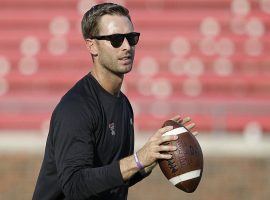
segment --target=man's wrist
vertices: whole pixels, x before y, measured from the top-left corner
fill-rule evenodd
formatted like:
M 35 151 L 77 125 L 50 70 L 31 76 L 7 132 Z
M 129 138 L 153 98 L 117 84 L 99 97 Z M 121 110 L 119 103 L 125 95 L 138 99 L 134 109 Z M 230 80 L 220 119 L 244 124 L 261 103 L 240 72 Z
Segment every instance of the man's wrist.
M 122 174 L 123 180 L 126 181 L 130 179 L 133 175 L 139 171 L 134 158 L 134 155 L 131 155 L 127 157 L 122 159 L 118 162 L 120 162 L 120 170 Z
M 140 161 L 136 152 L 134 154 L 134 159 L 139 170 L 142 170 L 144 167 L 142 163 Z

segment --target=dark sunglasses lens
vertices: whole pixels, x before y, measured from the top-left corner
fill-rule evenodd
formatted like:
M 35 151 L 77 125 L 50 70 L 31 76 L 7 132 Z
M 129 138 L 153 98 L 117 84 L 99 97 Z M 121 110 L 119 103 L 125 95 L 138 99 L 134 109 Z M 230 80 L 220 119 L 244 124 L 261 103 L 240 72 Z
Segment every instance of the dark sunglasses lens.
M 129 43 L 130 46 L 134 46 L 138 43 L 139 39 L 139 34 L 133 33 L 127 35 L 127 39 Z
M 120 47 L 122 44 L 124 40 L 124 35 L 112 35 L 110 39 L 111 45 L 116 48 Z

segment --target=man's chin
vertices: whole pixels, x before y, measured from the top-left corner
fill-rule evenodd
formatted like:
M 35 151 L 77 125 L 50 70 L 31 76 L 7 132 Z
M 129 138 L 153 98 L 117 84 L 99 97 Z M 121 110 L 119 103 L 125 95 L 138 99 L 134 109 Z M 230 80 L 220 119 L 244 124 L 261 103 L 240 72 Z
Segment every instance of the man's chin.
M 132 64 L 128 64 L 130 65 L 123 65 L 119 68 L 122 68 L 120 69 L 120 73 L 125 74 L 131 71 L 132 69 Z

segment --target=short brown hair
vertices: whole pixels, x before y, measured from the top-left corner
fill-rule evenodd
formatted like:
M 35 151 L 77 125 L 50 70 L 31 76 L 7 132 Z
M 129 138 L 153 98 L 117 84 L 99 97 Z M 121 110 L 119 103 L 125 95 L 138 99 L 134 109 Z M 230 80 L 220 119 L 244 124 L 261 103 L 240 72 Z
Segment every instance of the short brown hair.
M 115 15 L 126 16 L 132 22 L 129 14 L 129 10 L 122 6 L 117 4 L 111 3 L 101 3 L 103 4 L 98 4 L 94 6 L 89 10 L 85 13 L 82 19 L 81 24 L 82 33 L 85 40 L 91 36 L 97 36 L 99 33 L 99 21 L 102 16 L 107 14 L 111 15 Z

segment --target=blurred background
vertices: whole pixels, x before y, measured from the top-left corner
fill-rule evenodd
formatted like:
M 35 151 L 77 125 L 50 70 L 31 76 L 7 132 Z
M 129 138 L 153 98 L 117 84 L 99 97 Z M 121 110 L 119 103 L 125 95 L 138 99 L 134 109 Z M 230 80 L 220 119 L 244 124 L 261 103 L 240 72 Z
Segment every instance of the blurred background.
M 270 0 L 127 0 L 113 1 L 128 7 L 136 30 L 141 33 L 140 41 L 137 47 L 133 71 L 126 76 L 123 88 L 124 93 L 129 97 L 135 113 L 136 149 L 143 145 L 147 138 L 161 126 L 164 120 L 179 114 L 183 116 L 190 116 L 197 125 L 199 133 L 198 139 L 204 152 L 205 166 L 203 177 L 197 190 L 192 194 L 186 194 L 178 190 L 169 183 L 157 167 L 150 177 L 131 188 L 129 200 L 153 199 L 158 200 L 169 199 L 212 200 L 216 199 L 225 200 L 266 200 L 270 199 L 270 75 Z M 0 200 L 31 199 L 43 156 L 51 113 L 60 99 L 70 87 L 90 70 L 92 63 L 84 44 L 80 29 L 80 23 L 83 13 L 93 5 L 105 1 L 73 0 L 0 0 Z

